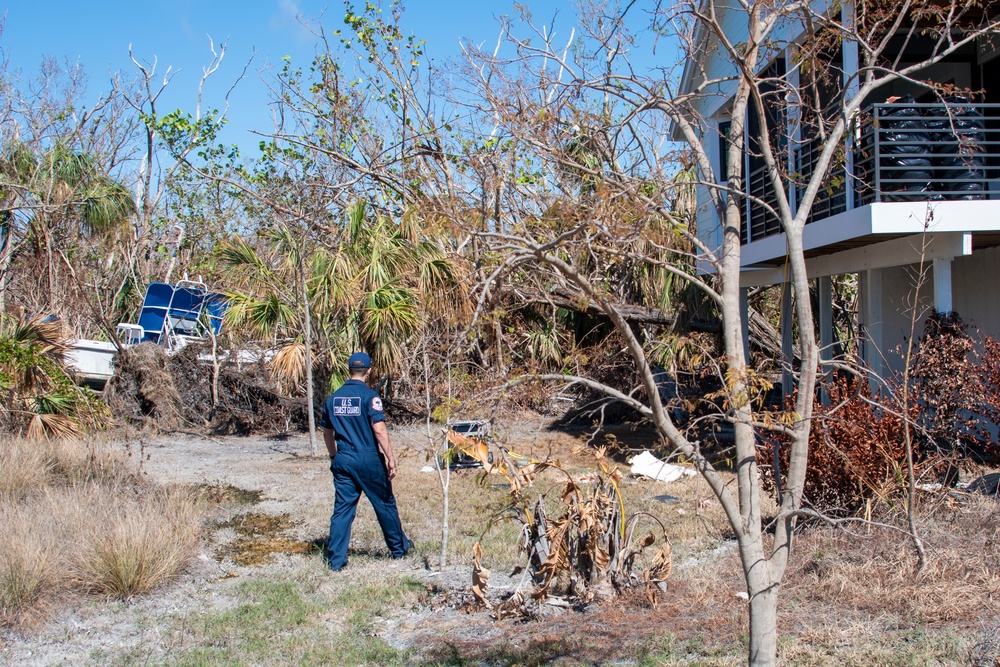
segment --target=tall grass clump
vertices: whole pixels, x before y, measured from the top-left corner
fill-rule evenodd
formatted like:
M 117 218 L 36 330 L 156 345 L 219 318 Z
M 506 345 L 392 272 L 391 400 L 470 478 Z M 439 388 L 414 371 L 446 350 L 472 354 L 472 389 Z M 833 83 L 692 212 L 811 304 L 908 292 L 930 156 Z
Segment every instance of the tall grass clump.
M 123 498 L 121 494 L 104 491 L 98 494 L 91 506 L 92 517 L 88 527 L 86 543 L 80 554 L 83 586 L 87 589 L 110 598 L 127 599 L 149 592 L 181 571 L 194 553 L 198 539 L 198 517 L 194 498 L 187 492 L 157 489 L 130 499 Z
M 87 443 L 71 440 L 42 440 L 13 439 L 0 444 L 0 626 L 20 627 L 44 617 L 53 600 L 90 594 L 126 600 L 149 592 L 181 571 L 193 555 L 198 541 L 199 514 L 196 499 L 190 492 L 156 486 L 130 468 L 122 452 L 111 452 L 107 442 Z
M 53 589 L 57 552 L 51 531 L 39 530 L 38 506 L 12 506 L 5 502 L 0 507 L 0 625 L 22 625 L 41 616 L 46 596 Z
M 44 487 L 50 472 L 49 458 L 43 448 L 34 443 L 28 443 L 22 440 L 17 440 L 0 445 L 0 507 L 9 507 L 23 500 L 34 491 Z

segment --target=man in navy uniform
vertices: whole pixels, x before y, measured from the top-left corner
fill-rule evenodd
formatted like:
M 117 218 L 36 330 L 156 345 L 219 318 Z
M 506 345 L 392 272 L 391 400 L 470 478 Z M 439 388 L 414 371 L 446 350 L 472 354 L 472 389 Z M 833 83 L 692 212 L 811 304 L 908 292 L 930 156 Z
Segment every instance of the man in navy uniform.
M 390 481 L 396 476 L 396 466 L 385 423 L 382 401 L 378 394 L 365 384 L 371 370 L 371 360 L 368 354 L 360 352 L 351 355 L 348 362 L 350 378 L 324 402 L 320 424 L 330 457 L 335 489 L 335 505 L 330 524 L 328 563 L 331 570 L 338 571 L 346 565 L 351 529 L 361 492 L 365 493 L 373 507 L 392 557 L 402 558 L 412 545 L 404 535 Z

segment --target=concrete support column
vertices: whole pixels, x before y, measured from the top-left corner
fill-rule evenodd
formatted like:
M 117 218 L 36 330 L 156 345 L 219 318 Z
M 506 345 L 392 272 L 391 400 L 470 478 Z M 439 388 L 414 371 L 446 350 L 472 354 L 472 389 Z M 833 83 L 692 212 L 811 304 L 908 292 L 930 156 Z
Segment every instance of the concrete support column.
M 834 354 L 833 346 L 834 342 L 833 331 L 833 299 L 832 278 L 828 276 L 822 276 L 817 279 L 820 358 L 821 362 L 833 360 Z M 825 406 L 829 404 L 829 394 L 825 386 L 828 375 L 828 367 L 823 367 L 822 372 L 819 378 L 821 399 Z
M 861 302 L 859 309 L 860 329 L 859 348 L 861 352 L 861 361 L 868 370 L 871 388 L 873 392 L 881 386 L 885 371 L 883 335 L 883 306 L 882 269 L 870 269 L 859 273 L 859 283 Z
M 934 303 L 936 311 L 940 313 L 948 313 L 954 310 L 953 304 L 952 287 L 952 257 L 934 259 L 933 264 Z
M 792 289 L 791 283 L 783 283 L 782 287 L 781 316 L 782 377 L 782 391 L 785 396 L 791 396 L 794 381 L 792 370 L 792 364 L 794 357 L 793 328 Z

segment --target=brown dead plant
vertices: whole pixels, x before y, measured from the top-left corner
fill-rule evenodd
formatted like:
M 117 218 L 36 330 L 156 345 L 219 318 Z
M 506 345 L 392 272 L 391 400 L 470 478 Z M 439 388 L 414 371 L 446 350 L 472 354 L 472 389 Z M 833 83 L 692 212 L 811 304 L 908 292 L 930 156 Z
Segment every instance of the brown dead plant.
M 516 567 L 512 576 L 524 573 L 523 582 L 531 581 L 527 598 L 520 586 L 513 596 L 492 606 L 485 594 L 489 573 L 482 565 L 482 551 L 478 542 L 474 547 L 474 596 L 484 605 L 493 607 L 493 617 L 530 614 L 534 605 L 578 606 L 633 590 L 644 590 L 651 604 L 655 604 L 657 592 L 665 590 L 672 567 L 671 546 L 662 523 L 655 517 L 642 511 L 627 515 L 619 485 L 623 474 L 602 448 L 595 452 L 597 469 L 584 475 L 572 475 L 555 460 L 537 461 L 515 455 L 503 447 L 492 464 L 484 449 L 467 439 L 459 447 L 463 453 L 480 461 L 484 465 L 483 480 L 496 473 L 508 481 L 514 509 L 523 525 L 519 550 L 527 562 Z M 556 470 L 565 480 L 532 497 L 530 493 L 538 474 L 545 469 Z M 645 552 L 657 543 L 656 530 L 642 531 L 640 525 L 645 517 L 658 526 L 660 545 L 640 573 L 637 568 Z
M 134 424 L 153 425 L 160 430 L 167 431 L 180 427 L 182 421 L 182 402 L 171 372 L 165 349 L 152 343 L 143 343 L 121 350 L 118 355 L 115 374 L 109 381 L 105 391 L 106 399 L 115 414 Z

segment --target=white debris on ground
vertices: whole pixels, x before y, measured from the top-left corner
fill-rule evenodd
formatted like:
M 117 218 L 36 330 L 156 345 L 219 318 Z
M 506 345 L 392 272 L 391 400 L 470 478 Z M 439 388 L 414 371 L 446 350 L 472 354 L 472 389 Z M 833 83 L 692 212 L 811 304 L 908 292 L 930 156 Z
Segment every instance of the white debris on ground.
M 682 477 L 695 475 L 696 471 L 690 468 L 668 463 L 657 458 L 647 450 L 629 460 L 632 474 L 648 477 L 659 481 L 668 482 L 676 481 Z

